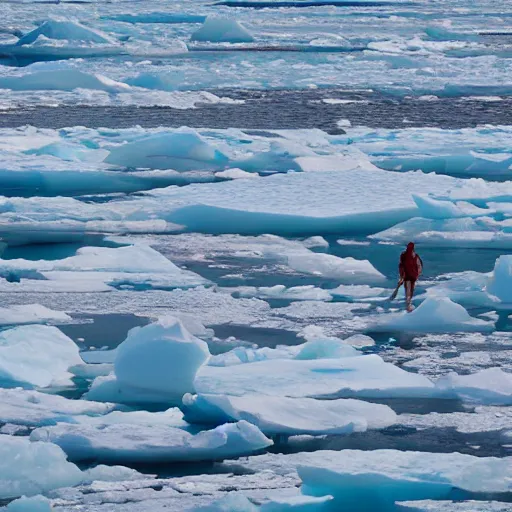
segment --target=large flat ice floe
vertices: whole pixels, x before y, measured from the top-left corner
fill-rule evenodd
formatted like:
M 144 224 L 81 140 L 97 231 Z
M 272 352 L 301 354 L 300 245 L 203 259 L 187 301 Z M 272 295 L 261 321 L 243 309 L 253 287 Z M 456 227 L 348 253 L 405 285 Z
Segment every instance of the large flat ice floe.
M 394 504 L 398 501 L 431 499 L 435 500 L 466 499 L 477 494 L 510 492 L 511 462 L 510 457 L 498 458 L 475 457 L 456 453 L 436 453 L 387 450 L 360 451 L 355 450 L 323 451 L 285 455 L 268 454 L 251 458 L 242 464 L 247 470 L 258 471 L 269 469 L 280 475 L 294 475 L 297 471 L 302 481 L 302 492 L 307 495 L 320 496 L 330 495 L 334 498 L 327 510 L 355 510 L 363 512 L 396 510 Z
M 494 330 L 494 324 L 495 323 L 471 317 L 467 311 L 460 305 L 453 302 L 448 298 L 443 298 L 428 298 L 411 313 L 394 313 L 386 315 L 381 315 L 369 328 L 370 331 L 394 331 L 444 333 L 445 332 L 490 332 Z
M 20 385 L 30 387 L 48 387 L 52 385 L 70 385 L 72 375 L 69 371 L 70 367 L 82 363 L 77 345 L 68 337 L 55 327 L 38 325 L 16 327 L 0 332 L 0 381 L 6 386 Z
M 71 317 L 65 313 L 60 311 L 54 311 L 38 304 L 30 304 L 26 305 L 19 305 L 8 308 L 0 308 L 0 326 L 5 326 L 29 324 L 44 324 L 51 323 L 60 324 L 72 321 Z
M 9 199 L 9 210 L 0 215 L 0 223 L 8 222 L 11 229 L 36 229 L 27 219 L 20 220 L 20 214 L 30 218 L 35 222 L 75 222 L 75 229 L 81 222 L 96 226 L 114 224 L 125 227 L 125 233 L 131 230 L 130 222 L 153 221 L 163 225 L 160 229 L 165 229 L 166 223 L 182 226 L 189 231 L 218 234 L 223 233 L 257 234 L 268 233 L 287 235 L 316 235 L 320 233 L 354 234 L 375 233 L 418 215 L 418 208 L 410 192 L 396 194 L 397 189 L 407 191 L 422 190 L 422 192 L 464 199 L 487 200 L 494 197 L 512 195 L 510 183 L 486 183 L 481 180 L 463 180 L 419 172 L 395 173 L 378 170 L 348 170 L 343 172 L 325 172 L 280 174 L 256 180 L 243 180 L 168 188 L 154 191 L 140 198 L 107 204 L 87 204 L 69 200 L 67 208 L 57 199 Z
M 30 281 L 36 280 L 51 281 L 46 283 L 47 291 L 110 291 L 115 288 L 128 287 L 151 289 L 156 288 L 168 289 L 193 287 L 208 284 L 207 280 L 192 272 L 181 269 L 155 250 L 147 246 L 138 245 L 115 248 L 97 247 L 84 247 L 79 249 L 75 255 L 61 260 L 42 260 L 36 261 L 19 259 L 9 260 L 0 260 L 0 272 L 4 275 L 16 275 L 21 282 L 4 285 L 11 291 L 15 291 L 19 288 L 29 288 Z M 44 292 L 45 286 L 36 282 L 34 286 Z
M 377 355 L 364 356 L 335 359 L 301 360 L 271 360 L 226 367 L 205 366 L 199 372 L 195 382 L 196 390 L 200 393 L 238 396 L 253 395 L 287 396 L 296 398 L 321 396 L 338 397 L 406 397 L 429 396 L 435 392 L 433 383 L 428 379 L 420 375 L 407 372 L 391 364 L 385 362 Z
M 189 395 L 184 396 L 185 419 L 193 423 L 220 424 L 227 422 L 245 420 L 257 426 L 266 436 L 279 434 L 290 435 L 310 434 L 308 435 L 346 434 L 387 427 L 395 423 L 396 414 L 388 406 L 349 399 L 333 400 L 318 400 L 306 398 L 293 398 L 259 395 L 246 395 L 242 397 L 204 394 L 195 396 Z
M 232 424 L 222 425 L 212 430 L 193 435 L 181 429 L 162 425 L 149 426 L 116 424 L 104 426 L 77 425 L 63 424 L 34 430 L 30 437 L 32 441 L 44 441 L 56 444 L 62 448 L 72 460 L 92 460 L 108 462 L 175 462 L 217 460 L 251 454 L 272 445 L 272 441 L 265 437 L 257 427 L 244 421 Z

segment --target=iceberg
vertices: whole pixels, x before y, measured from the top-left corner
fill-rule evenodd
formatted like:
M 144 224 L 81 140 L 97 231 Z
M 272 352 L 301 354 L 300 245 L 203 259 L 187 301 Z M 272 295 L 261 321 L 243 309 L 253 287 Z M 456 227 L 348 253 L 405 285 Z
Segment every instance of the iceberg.
M 56 324 L 68 323 L 72 321 L 72 317 L 61 311 L 54 311 L 38 304 L 30 304 L 26 305 L 14 305 L 8 308 L 0 308 L 0 326 L 7 326 L 29 324 L 37 324 L 58 323 Z
M 42 494 L 60 487 L 73 487 L 82 482 L 83 475 L 79 468 L 66 460 L 66 456 L 62 449 L 51 443 L 31 442 L 26 438 L 0 435 L 0 498 L 3 499 Z
M 254 37 L 240 24 L 236 20 L 228 18 L 222 18 L 215 16 L 208 16 L 201 27 L 191 35 L 191 40 L 199 42 L 212 42 L 245 43 L 254 41 Z
M 28 45 L 34 43 L 41 36 L 51 39 L 57 40 L 78 41 L 90 43 L 105 44 L 115 44 L 114 40 L 107 35 L 97 30 L 85 26 L 79 23 L 71 21 L 65 21 L 49 20 L 44 22 L 38 27 L 20 38 L 17 43 L 19 45 Z
M 77 345 L 57 328 L 52 326 L 31 325 L 17 327 L 0 332 L 0 382 L 7 386 L 20 385 L 30 387 L 48 387 L 54 385 L 66 385 L 71 384 L 71 375 L 69 368 L 82 362 Z
M 199 371 L 194 384 L 197 394 L 208 394 L 236 396 L 253 395 L 284 396 L 294 398 L 312 397 L 349 398 L 416 397 L 429 397 L 437 394 L 434 383 L 424 376 L 407 372 L 390 363 L 386 363 L 377 355 L 361 355 L 357 357 L 347 357 L 339 359 L 292 360 L 274 359 L 226 367 L 204 366 Z
M 404 313 L 381 315 L 379 319 L 369 326 L 369 331 L 394 331 L 438 333 L 449 332 L 492 332 L 494 329 L 494 323 L 471 317 L 463 306 L 459 305 L 445 297 L 427 297 L 427 299 L 411 313 Z
M 470 375 L 458 375 L 452 372 L 438 380 L 436 384 L 438 389 L 449 394 L 453 394 L 466 401 L 476 403 L 481 403 L 487 405 L 512 405 L 512 373 L 505 372 L 499 368 L 489 368 Z
M 68 422 L 73 423 L 78 421 L 78 417 L 87 416 L 95 417 L 104 415 L 110 412 L 116 407 L 112 404 L 95 402 L 84 400 L 72 400 L 56 395 L 38 392 L 34 390 L 12 389 L 0 389 L 0 424 L 8 423 L 32 427 L 36 426 L 51 425 L 61 422 Z
M 49 427 L 44 427 L 34 430 L 29 438 L 33 441 L 43 441 L 51 445 L 56 444 L 65 452 L 71 460 L 95 460 L 112 463 L 116 462 L 139 463 L 174 462 L 218 460 L 246 455 L 262 450 L 273 444 L 271 440 L 265 437 L 258 428 L 244 421 L 232 424 L 222 425 L 213 430 L 201 432 L 195 435 L 178 428 L 161 425 L 145 426 L 139 424 L 135 430 L 132 425 L 118 424 L 103 426 L 61 424 Z
M 388 406 L 350 399 L 332 400 L 317 400 L 309 398 L 291 398 L 275 396 L 255 395 L 234 396 L 201 394 L 196 396 L 185 395 L 183 402 L 186 420 L 193 423 L 219 424 L 244 420 L 256 426 L 266 435 L 315 435 L 344 434 L 388 427 L 396 422 L 396 415 Z
M 115 390 L 113 397 L 115 402 L 130 403 L 154 403 L 167 404 L 180 403 L 183 394 L 195 391 L 194 380 L 196 373 L 209 357 L 209 351 L 206 343 L 190 334 L 178 319 L 171 317 L 165 317 L 149 325 L 132 329 L 123 343 L 117 348 L 114 363 L 115 380 L 98 378 L 86 396 L 104 401 L 101 396 L 106 390 L 102 389 L 105 385 L 111 390 Z
M 168 133 L 159 133 L 112 148 L 104 161 L 109 164 L 129 168 L 170 169 L 180 172 L 206 170 L 222 170 L 227 167 L 229 160 L 224 154 L 207 143 L 194 129 L 181 129 Z

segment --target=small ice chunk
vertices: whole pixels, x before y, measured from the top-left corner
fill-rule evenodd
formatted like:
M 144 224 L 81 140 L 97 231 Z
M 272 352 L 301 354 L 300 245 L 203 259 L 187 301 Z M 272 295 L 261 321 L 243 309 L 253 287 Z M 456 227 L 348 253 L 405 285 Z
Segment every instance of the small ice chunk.
M 23 36 L 18 40 L 17 45 L 26 45 L 34 43 L 41 35 L 49 39 L 72 41 L 78 41 L 91 43 L 108 44 L 115 44 L 113 40 L 107 35 L 97 30 L 85 26 L 79 23 L 70 21 L 66 21 L 48 20 L 43 23 L 37 28 Z
M 221 424 L 227 421 L 237 421 L 244 420 L 256 425 L 265 435 L 305 435 L 349 434 L 353 432 L 363 432 L 369 429 L 385 428 L 395 423 L 397 415 L 387 406 L 350 399 L 330 400 L 317 400 L 309 398 L 293 398 L 259 395 L 245 395 L 241 397 L 203 394 L 194 396 L 185 394 L 184 401 L 185 419 L 193 423 Z
M 242 420 L 237 423 L 222 425 L 214 429 L 193 435 L 182 429 L 160 425 L 147 426 L 139 425 L 135 428 L 131 425 L 115 424 L 104 426 L 60 424 L 56 426 L 40 428 L 33 431 L 30 437 L 32 441 L 44 441 L 50 444 L 54 443 L 62 448 L 72 460 L 97 460 L 111 463 L 116 462 L 143 463 L 214 460 L 246 455 L 263 449 L 274 444 L 265 437 L 257 427 Z
M 230 160 L 223 153 L 206 142 L 195 130 L 188 128 L 181 128 L 171 132 L 157 133 L 110 149 L 110 154 L 103 160 L 109 164 L 130 168 L 165 169 L 172 169 L 179 172 L 206 170 L 224 170 Z
M 448 298 L 427 298 L 420 306 L 410 313 L 402 313 L 382 315 L 368 328 L 373 331 L 394 331 L 444 333 L 442 332 L 490 332 L 494 330 L 494 323 L 471 317 L 465 309 L 460 305 L 453 302 Z
M 487 285 L 487 292 L 496 297 L 503 303 L 512 304 L 512 255 L 501 255 L 496 261 L 494 269 Z
M 306 239 L 302 242 L 305 247 L 309 249 L 316 248 L 327 248 L 329 247 L 329 243 L 321 236 L 313 236 Z
M 219 499 L 217 499 L 208 505 L 194 509 L 194 512 L 257 512 L 261 509 L 255 505 L 246 497 L 240 494 L 236 494 L 234 491 Z
M 256 173 L 248 172 L 238 168 L 227 169 L 227 170 L 215 173 L 215 176 L 219 178 L 230 179 L 246 179 L 257 178 L 260 176 Z
M 86 483 L 98 481 L 107 482 L 126 481 L 142 479 L 145 477 L 136 470 L 122 466 L 114 466 L 98 465 L 84 471 L 82 479 L 83 483 Z
M 292 512 L 295 510 L 298 512 L 320 512 L 326 510 L 329 502 L 334 498 L 330 495 L 318 497 L 314 496 L 298 495 L 296 496 L 282 496 L 274 497 L 261 506 L 261 512 L 284 512 L 288 511 Z
M 210 354 L 206 343 L 190 334 L 179 320 L 173 317 L 163 317 L 156 322 L 143 327 L 136 327 L 130 331 L 125 341 L 118 347 L 114 364 L 115 374 L 120 388 L 127 398 L 131 397 L 135 403 L 139 399 L 139 395 L 153 396 L 155 400 L 164 403 L 179 401 L 185 393 L 194 392 L 194 379 L 198 370 L 206 361 Z
M 360 334 L 356 334 L 342 341 L 347 344 L 355 348 L 362 348 L 375 345 L 375 341 L 370 337 L 366 335 Z
M 15 383 L 29 386 L 46 387 L 57 384 L 62 385 L 69 384 L 72 376 L 68 371 L 70 367 L 82 363 L 77 345 L 68 337 L 55 327 L 49 326 L 32 325 L 17 327 L 0 332 L 0 382 L 11 384 Z
M 223 18 L 215 16 L 208 16 L 202 26 L 192 34 L 191 41 L 208 42 L 245 43 L 254 41 L 254 37 L 240 24 L 235 19 Z

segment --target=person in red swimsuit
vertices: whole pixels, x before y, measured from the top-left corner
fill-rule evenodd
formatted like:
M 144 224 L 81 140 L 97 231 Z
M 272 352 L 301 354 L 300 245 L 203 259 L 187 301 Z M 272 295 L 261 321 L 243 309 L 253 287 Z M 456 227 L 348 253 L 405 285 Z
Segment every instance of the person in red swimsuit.
M 419 255 L 415 251 L 414 243 L 410 242 L 407 246 L 406 250 L 400 256 L 399 270 L 400 278 L 404 285 L 406 297 L 406 304 L 408 313 L 412 311 L 412 301 L 415 285 L 417 280 L 421 274 L 423 269 L 423 263 Z

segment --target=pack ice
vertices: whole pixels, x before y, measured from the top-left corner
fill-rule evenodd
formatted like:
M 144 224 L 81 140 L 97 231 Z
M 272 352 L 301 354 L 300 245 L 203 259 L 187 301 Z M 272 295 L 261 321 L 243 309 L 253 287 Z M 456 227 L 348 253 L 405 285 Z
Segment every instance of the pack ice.
M 191 35 L 191 40 L 201 42 L 217 42 L 242 43 L 253 42 L 254 40 L 253 36 L 240 24 L 235 19 L 223 18 L 215 16 L 208 16 L 201 27 Z

